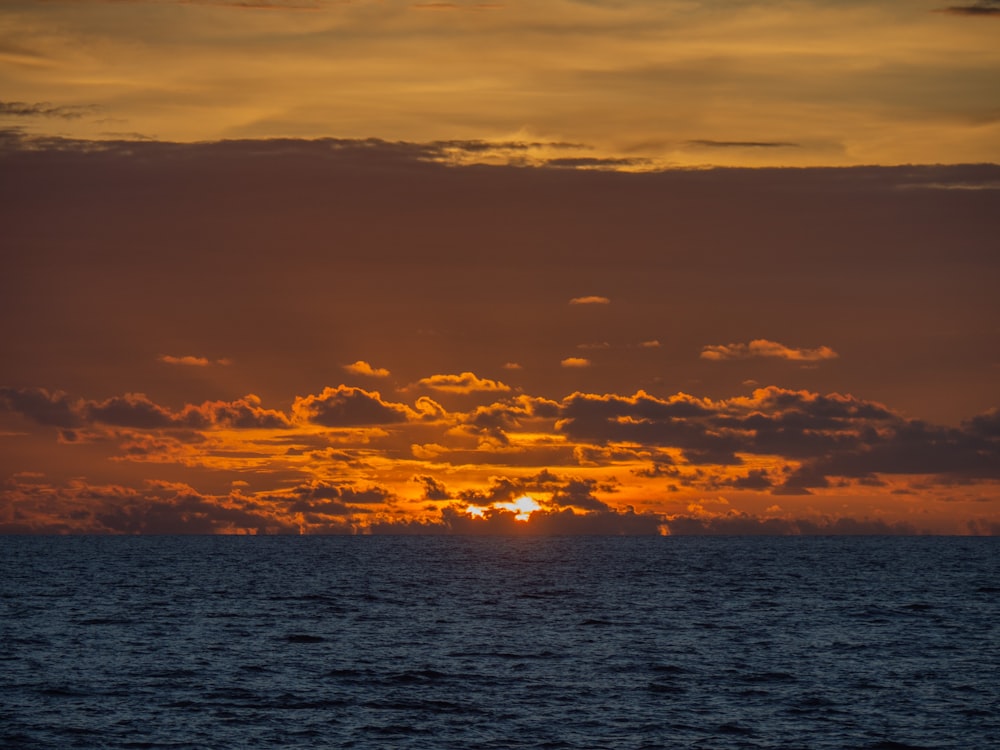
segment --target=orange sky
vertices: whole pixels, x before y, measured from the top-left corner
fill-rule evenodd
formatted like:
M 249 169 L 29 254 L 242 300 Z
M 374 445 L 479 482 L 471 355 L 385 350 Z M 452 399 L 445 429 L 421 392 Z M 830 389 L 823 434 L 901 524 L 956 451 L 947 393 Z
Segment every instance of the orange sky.
M 417 142 L 463 140 L 534 145 L 526 150 L 477 152 L 476 159 L 544 161 L 553 158 L 607 160 L 639 170 L 676 165 L 830 165 L 995 162 L 1000 158 L 1000 47 L 997 43 L 1000 7 L 996 0 L 802 0 L 552 0 L 432 3 L 389 0 L 8 0 L 0 8 L 0 125 L 81 138 L 151 138 L 174 141 L 285 137 L 377 138 Z
M 175 0 L 5 2 L 0 10 L 0 353 L 0 532 L 195 533 L 997 533 L 1000 528 L 1000 303 L 996 295 L 1000 225 L 1000 2 L 603 2 L 596 0 L 485 3 Z M 525 523 L 514 514 L 538 506 Z

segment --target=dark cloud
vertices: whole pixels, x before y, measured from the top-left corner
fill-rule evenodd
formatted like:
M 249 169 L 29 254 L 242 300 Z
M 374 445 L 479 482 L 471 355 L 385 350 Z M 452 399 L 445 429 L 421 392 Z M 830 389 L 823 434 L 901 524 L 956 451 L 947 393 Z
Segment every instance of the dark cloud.
M 802 465 L 781 484 L 781 492 L 802 492 L 829 485 L 828 477 L 835 476 L 869 481 L 877 474 L 950 474 L 990 479 L 1000 476 L 1000 442 L 997 411 L 991 411 L 956 428 L 937 427 L 918 420 L 908 420 L 877 403 L 838 394 L 821 394 L 775 388 L 757 389 L 752 398 L 712 402 L 681 395 L 662 400 L 641 392 L 631 397 L 577 393 L 564 400 L 557 428 L 574 439 L 606 444 L 615 442 L 679 448 L 691 464 L 739 464 L 739 454 L 778 455 L 802 461 Z
M 976 16 L 996 16 L 1000 17 L 1000 0 L 980 0 L 973 4 L 954 6 L 949 6 L 936 10 L 936 12 L 955 15 Z
M 797 148 L 800 144 L 790 142 L 772 141 L 725 141 L 701 139 L 688 140 L 685 145 L 698 147 L 717 148 Z
M 783 486 L 794 488 L 825 487 L 828 477 L 844 477 L 870 481 L 878 474 L 897 474 L 936 475 L 958 479 L 1000 479 L 1000 436 L 989 431 L 994 428 L 995 411 L 967 422 L 960 428 L 949 428 L 930 425 L 918 420 L 898 420 L 879 431 L 864 431 L 857 445 L 805 460 L 799 469 L 792 474 Z
M 506 503 L 525 495 L 533 496 L 543 494 L 551 495 L 553 505 L 559 508 L 574 507 L 581 510 L 602 512 L 610 507 L 595 496 L 595 492 L 615 492 L 617 488 L 613 482 L 599 482 L 593 479 L 559 475 L 547 469 L 543 469 L 536 474 L 523 477 L 492 477 L 489 488 L 482 490 L 463 490 L 459 495 L 464 502 L 481 507 L 489 507 L 496 503 Z
M 19 102 L 0 102 L 0 116 L 61 118 L 59 119 L 78 119 L 97 110 L 95 105 L 77 105 L 59 106 L 46 102 L 35 103 Z
M 752 469 L 747 474 L 724 480 L 720 482 L 720 486 L 728 486 L 735 489 L 763 491 L 769 489 L 774 485 L 767 469 Z
M 575 149 L 586 148 L 585 144 L 562 142 L 516 141 L 486 141 L 472 139 L 474 140 L 441 140 L 430 142 L 430 146 L 441 151 L 455 150 L 474 153 L 501 151 L 528 151 L 536 149 Z
M 632 472 L 637 476 L 648 478 L 671 477 L 676 475 L 677 469 L 673 464 L 672 460 L 664 460 L 662 457 L 647 468 L 637 469 Z
M 585 157 L 566 157 L 562 158 L 550 158 L 545 161 L 546 166 L 555 168 L 586 169 L 619 169 L 623 167 L 642 167 L 651 165 L 651 160 L 640 158 L 607 158 Z
M 575 512 L 570 508 L 557 511 L 535 511 L 526 522 L 516 520 L 514 511 L 499 509 L 490 509 L 481 517 L 469 516 L 461 507 L 449 507 L 442 510 L 442 524 L 449 533 L 471 535 L 528 535 L 537 536 L 582 535 L 648 536 L 661 534 L 662 517 L 655 514 L 642 514 L 629 510 L 624 511 L 604 510 L 582 513 Z
M 358 388 L 341 385 L 337 387 L 327 387 L 320 394 L 297 398 L 293 405 L 293 412 L 305 421 L 328 427 L 351 427 L 394 424 L 405 422 L 415 413 L 403 404 L 385 402 L 377 391 L 371 392 Z
M 0 391 L 0 404 L 5 410 L 21 414 L 41 425 L 69 428 L 78 426 L 83 423 L 76 403 L 70 401 L 68 395 L 60 391 L 53 392 L 40 388 L 18 388 L 2 387 Z
M 552 493 L 552 503 L 561 508 L 571 507 L 586 511 L 609 511 L 610 507 L 594 495 L 595 490 L 600 489 L 607 491 L 608 487 L 599 487 L 599 483 L 593 479 L 569 479 L 564 486 Z
M 232 401 L 222 401 L 206 402 L 197 407 L 189 407 L 185 410 L 187 415 L 197 413 L 213 426 L 241 429 L 278 429 L 289 428 L 293 424 L 282 411 L 264 408 L 259 397 L 254 394 L 249 394 L 243 398 Z
M 453 499 L 444 484 L 429 475 L 421 475 L 413 477 L 413 481 L 420 483 L 424 488 L 424 499 L 431 501 L 440 501 Z
M 150 482 L 142 489 L 116 485 L 99 485 L 76 480 L 65 485 L 51 486 L 43 483 L 22 481 L 10 485 L 0 493 L 0 507 L 7 508 L 6 514 L 0 514 L 0 533 L 181 534 L 208 534 L 238 531 L 253 533 L 299 533 L 299 527 L 276 516 L 269 505 L 241 495 L 217 496 L 205 495 L 186 485 L 164 482 Z M 60 503 L 61 512 L 53 515 L 52 502 Z
M 170 411 L 154 403 L 143 394 L 128 394 L 120 397 L 113 397 L 101 402 L 90 402 L 85 405 L 83 411 L 88 421 L 104 423 L 110 425 L 143 429 L 153 429 L 177 426 L 181 423 Z
M 710 517 L 678 515 L 666 518 L 666 525 L 671 535 L 682 536 L 727 535 L 800 535 L 807 536 L 844 535 L 912 535 L 919 532 L 912 524 L 901 522 L 889 522 L 882 520 L 843 518 L 815 520 L 759 517 L 744 513 L 733 511 L 728 514 Z
M 319 501 L 335 500 L 347 505 L 369 505 L 386 503 L 393 497 L 391 492 L 383 488 L 374 486 L 363 489 L 359 489 L 351 484 L 340 483 L 316 480 L 306 484 L 301 484 L 293 489 L 293 494 L 303 501 Z M 304 509 L 297 504 L 292 506 L 292 510 L 300 511 Z
M 505 7 L 502 3 L 461 3 L 445 2 L 419 2 L 410 4 L 410 7 L 416 10 L 446 11 L 461 10 L 496 10 Z
M 131 393 L 98 401 L 81 399 L 71 400 L 64 392 L 52 392 L 39 388 L 0 388 L 0 407 L 22 414 L 42 425 L 71 428 L 89 424 L 98 424 L 148 430 L 180 428 L 205 429 L 216 427 L 243 428 L 288 428 L 292 423 L 281 411 L 263 408 L 259 397 L 252 394 L 236 400 L 205 402 L 199 406 L 189 405 L 177 413 L 156 403 L 142 393 Z

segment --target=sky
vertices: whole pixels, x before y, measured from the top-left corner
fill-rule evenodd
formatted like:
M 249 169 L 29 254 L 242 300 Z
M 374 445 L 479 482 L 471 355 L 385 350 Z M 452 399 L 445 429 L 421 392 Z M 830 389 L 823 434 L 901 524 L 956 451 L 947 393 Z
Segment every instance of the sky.
M 450 3 L 194 0 L 36 1 L 0 5 L 0 533 L 1000 534 L 1000 45 L 1000 2 L 614 2 Z

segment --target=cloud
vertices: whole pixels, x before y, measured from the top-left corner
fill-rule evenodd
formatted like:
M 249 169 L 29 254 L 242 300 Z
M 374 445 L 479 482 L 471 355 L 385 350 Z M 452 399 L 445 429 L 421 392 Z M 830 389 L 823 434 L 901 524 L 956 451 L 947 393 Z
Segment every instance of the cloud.
M 169 4 L 219 7 L 237 10 L 262 11 L 318 11 L 330 6 L 348 4 L 352 0 L 161 0 Z M 137 2 L 142 2 L 142 0 L 100 0 L 106 3 Z
M 567 169 L 616 170 L 631 167 L 648 167 L 653 163 L 650 159 L 630 157 L 562 157 L 546 159 L 544 164 L 549 167 Z
M 19 482 L 0 491 L 0 506 L 17 511 L 0 514 L 0 533 L 107 533 L 130 534 L 209 534 L 235 532 L 297 534 L 301 527 L 281 509 L 236 491 L 221 495 L 203 494 L 183 483 L 151 481 L 139 488 L 110 484 L 93 484 L 76 478 L 63 485 Z
M 611 509 L 607 504 L 595 497 L 594 492 L 599 488 L 597 480 L 591 479 L 570 479 L 563 487 L 553 492 L 551 502 L 555 505 L 561 507 L 572 507 L 587 511 L 607 511 Z
M 661 345 L 658 340 L 652 339 L 654 340 L 649 340 L 640 342 L 639 347 L 642 348 L 659 348 Z
M 556 429 L 572 439 L 601 445 L 632 444 L 649 447 L 661 446 L 681 451 L 688 464 L 696 466 L 740 465 L 740 455 L 780 456 L 799 463 L 779 485 L 780 477 L 757 470 L 735 479 L 720 479 L 721 484 L 750 490 L 771 488 L 777 494 L 807 494 L 813 489 L 831 487 L 830 477 L 848 478 L 872 486 L 879 474 L 918 474 L 986 479 L 1000 478 L 1000 441 L 997 412 L 991 411 L 964 423 L 960 428 L 937 427 L 893 413 L 880 404 L 838 394 L 825 395 L 770 387 L 756 390 L 751 397 L 714 401 L 679 394 L 664 400 L 640 391 L 632 397 L 575 393 L 563 400 Z M 680 472 L 667 468 L 667 475 Z
M 213 361 L 207 358 L 188 355 L 179 357 L 168 355 L 161 355 L 158 359 L 158 361 L 168 364 L 184 366 L 203 367 L 207 367 L 213 364 L 217 365 L 226 366 L 232 364 L 231 360 L 224 358 L 217 359 Z
M 892 522 L 879 519 L 825 518 L 815 520 L 762 517 L 738 511 L 729 511 L 721 514 L 680 514 L 665 517 L 665 526 L 671 535 L 682 536 L 733 535 L 793 535 L 814 536 L 837 535 L 912 535 L 918 532 L 912 524 L 905 522 Z
M 724 345 L 710 345 L 703 347 L 700 358 L 715 361 L 735 359 L 744 359 L 756 357 L 776 358 L 794 361 L 802 361 L 811 362 L 838 358 L 838 353 L 825 345 L 815 349 L 801 349 L 791 348 L 779 343 L 763 339 L 756 339 L 747 344 L 739 343 Z
M 57 118 L 69 120 L 78 119 L 97 110 L 95 105 L 79 105 L 57 106 L 47 102 L 33 103 L 15 101 L 13 102 L 0 102 L 0 116 Z
M 354 374 L 359 375 L 380 378 L 388 377 L 390 374 L 389 370 L 382 368 L 375 368 L 369 363 L 363 360 L 359 360 L 351 364 L 343 366 L 345 370 Z
M 411 3 L 410 8 L 421 11 L 469 11 L 498 10 L 507 7 L 501 3 L 465 3 L 443 2 L 419 2 L 417 3 Z
M 591 366 L 591 360 L 586 358 L 572 357 L 561 359 L 560 365 L 565 368 L 586 368 Z
M 362 389 L 341 385 L 336 387 L 327 387 L 319 394 L 296 398 L 292 407 L 293 413 L 303 421 L 329 427 L 347 427 L 394 424 L 405 422 L 415 415 L 406 405 L 384 401 L 378 391 L 370 392 Z
M 686 145 L 690 146 L 712 148 L 797 148 L 800 144 L 788 142 L 774 141 L 725 141 L 700 139 L 686 141 Z
M 38 388 L 15 389 L 3 387 L 0 391 L 0 408 L 20 413 L 39 424 L 64 428 L 73 428 L 97 424 L 148 430 L 183 428 L 191 429 L 230 428 L 287 428 L 291 423 L 283 412 L 262 407 L 260 398 L 253 394 L 231 401 L 207 401 L 200 405 L 187 405 L 179 411 L 173 411 L 152 401 L 145 394 L 131 393 L 102 400 L 71 399 L 64 392 L 52 392 Z
M 442 509 L 441 529 L 445 533 L 482 536 L 497 535 L 554 536 L 558 535 L 577 536 L 581 535 L 650 536 L 662 534 L 662 517 L 656 514 L 636 512 L 630 509 L 622 511 L 610 510 L 579 513 L 570 508 L 559 510 L 533 512 L 526 521 L 517 520 L 515 511 L 500 509 L 489 509 L 480 517 L 469 515 L 462 506 L 450 506 Z M 392 533 L 391 527 L 382 526 L 378 528 L 379 533 Z
M 522 365 L 516 362 L 506 362 L 503 366 L 504 369 L 511 370 L 519 370 L 523 369 Z
M 282 411 L 264 408 L 260 398 L 254 394 L 249 394 L 241 398 L 230 401 L 207 401 L 197 407 L 188 407 L 186 413 L 199 413 L 211 426 L 241 429 L 284 429 L 292 426 L 291 421 Z
M 161 355 L 158 360 L 168 364 L 189 366 L 206 367 L 212 363 L 205 357 L 187 356 L 178 357 L 169 355 Z
M 420 475 L 412 477 L 412 481 L 419 483 L 424 487 L 424 499 L 431 501 L 441 501 L 453 499 L 451 495 L 447 490 L 444 484 L 433 477 L 428 475 Z
M 935 10 L 935 12 L 957 15 L 974 16 L 993 16 L 1000 17 L 1000 0 L 980 0 L 977 2 L 969 5 L 949 6 Z
M 6 411 L 19 413 L 41 425 L 69 428 L 79 426 L 82 422 L 76 402 L 71 401 L 66 393 L 59 391 L 51 391 L 41 388 L 19 388 L 1 387 L 0 392 L 0 405 Z
M 510 386 L 498 381 L 478 377 L 473 372 L 464 372 L 458 375 L 452 374 L 443 374 L 435 375 L 419 380 L 417 385 L 433 390 L 448 393 L 467 394 L 479 392 L 507 392 L 511 390 Z
M 166 408 L 156 404 L 143 393 L 130 393 L 123 396 L 114 397 L 98 402 L 88 402 L 83 410 L 88 421 L 120 426 L 144 429 L 166 428 L 183 424 L 183 420 L 178 418 Z
M 375 486 L 359 489 L 352 484 L 317 480 L 296 487 L 291 491 L 294 498 L 286 507 L 289 512 L 307 514 L 317 516 L 351 516 L 358 513 L 366 514 L 372 512 L 366 506 L 387 504 L 394 497 L 388 489 Z M 271 498 L 281 501 L 276 495 Z
M 609 298 L 602 296 L 584 296 L 570 299 L 569 304 L 574 305 L 605 305 L 610 304 L 611 300 Z

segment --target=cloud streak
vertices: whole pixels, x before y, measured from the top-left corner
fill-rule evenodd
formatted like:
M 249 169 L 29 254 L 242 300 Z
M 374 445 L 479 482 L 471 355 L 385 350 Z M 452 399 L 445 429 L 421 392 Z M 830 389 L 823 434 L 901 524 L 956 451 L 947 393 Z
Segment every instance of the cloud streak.
M 48 102 L 40 102 L 32 103 L 20 101 L 11 101 L 7 102 L 0 102 L 0 116 L 54 118 L 66 120 L 75 120 L 95 112 L 98 108 L 94 105 L 54 105 Z
M 810 349 L 788 347 L 780 343 L 763 339 L 756 339 L 746 343 L 738 343 L 723 345 L 708 345 L 703 347 L 700 358 L 715 361 L 756 358 L 773 358 L 803 362 L 813 362 L 834 359 L 839 356 L 834 350 L 826 346 Z
M 502 382 L 485 378 L 481 378 L 471 372 L 464 372 L 460 374 L 440 374 L 421 379 L 417 382 L 418 386 L 431 390 L 446 393 L 462 394 L 508 392 L 512 388 Z
M 948 6 L 937 10 L 937 12 L 955 15 L 981 17 L 1000 17 L 1000 4 L 995 0 L 981 0 L 973 4 L 952 6 Z

